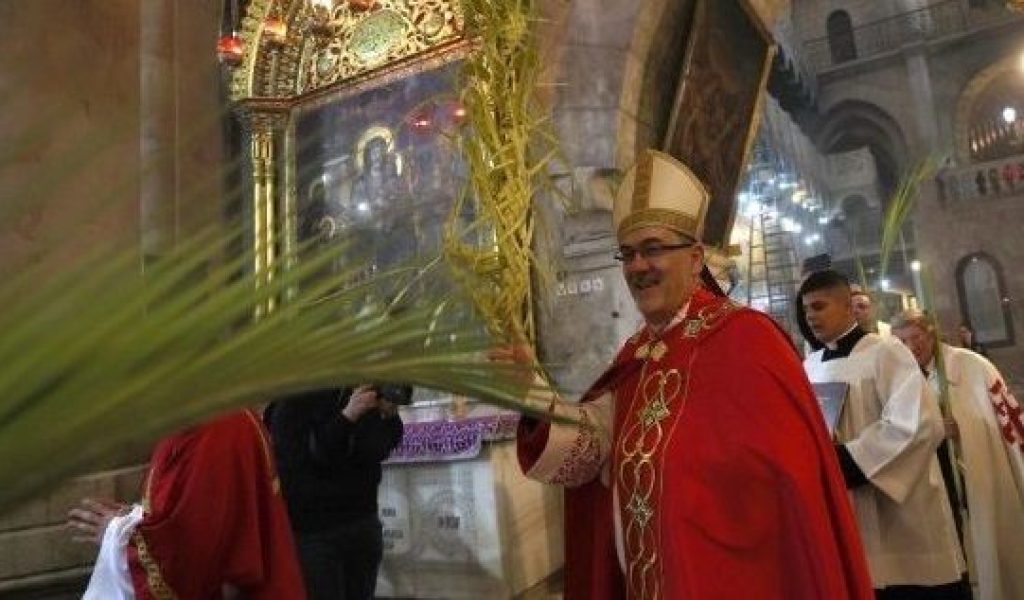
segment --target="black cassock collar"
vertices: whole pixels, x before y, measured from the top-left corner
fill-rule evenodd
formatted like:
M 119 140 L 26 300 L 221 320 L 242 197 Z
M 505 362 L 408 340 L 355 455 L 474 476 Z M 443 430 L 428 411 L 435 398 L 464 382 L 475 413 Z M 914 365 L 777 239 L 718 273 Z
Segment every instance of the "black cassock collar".
M 828 361 L 834 359 L 848 357 L 857 343 L 866 333 L 858 324 L 832 344 L 836 348 L 825 347 L 822 358 L 822 362 Z

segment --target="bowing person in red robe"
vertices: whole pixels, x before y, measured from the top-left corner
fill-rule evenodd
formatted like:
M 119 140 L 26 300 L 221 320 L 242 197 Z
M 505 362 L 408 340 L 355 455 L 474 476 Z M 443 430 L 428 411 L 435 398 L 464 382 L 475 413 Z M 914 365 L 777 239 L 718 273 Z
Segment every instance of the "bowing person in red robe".
M 527 476 L 566 487 L 565 582 L 567 600 L 756 598 L 778 600 L 872 598 L 873 594 L 860 541 L 841 474 L 815 398 L 791 342 L 768 317 L 726 300 L 706 269 L 700 240 L 710 195 L 687 167 L 661 152 L 644 151 L 619 188 L 613 212 L 624 276 L 646 325 L 625 343 L 611 366 L 579 403 L 560 400 L 553 392 L 533 393 L 551 414 L 568 417 L 563 421 L 522 420 L 517 438 L 520 463 Z
M 281 496 L 269 438 L 259 418 L 249 409 L 227 415 L 162 440 L 154 450 L 141 503 L 126 507 L 88 499 L 69 513 L 69 525 L 80 539 L 102 543 L 85 600 L 152 599 L 204 600 L 226 598 L 280 600 L 300 600 L 306 597 L 285 506 Z

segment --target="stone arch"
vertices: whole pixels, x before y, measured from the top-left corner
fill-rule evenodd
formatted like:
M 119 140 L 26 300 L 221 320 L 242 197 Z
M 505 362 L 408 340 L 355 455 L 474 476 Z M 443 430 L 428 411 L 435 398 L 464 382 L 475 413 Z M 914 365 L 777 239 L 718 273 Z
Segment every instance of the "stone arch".
M 642 3 L 636 17 L 621 81 L 622 85 L 619 100 L 620 110 L 617 121 L 617 141 L 615 163 L 621 169 L 631 164 L 637 151 L 643 147 L 660 145 L 660 137 L 667 126 L 678 72 L 670 75 L 672 84 L 664 80 L 666 65 L 675 65 L 677 71 L 683 57 L 683 43 L 678 43 L 672 48 L 670 32 L 677 31 L 690 15 L 692 3 L 669 0 L 651 0 Z
M 968 82 L 959 94 L 956 105 L 954 117 L 954 139 L 956 160 L 960 164 L 967 164 L 971 163 L 970 138 L 970 128 L 973 110 L 990 86 L 1002 77 L 1011 76 L 1016 78 L 1020 76 L 1020 58 L 1015 54 L 1003 58 L 977 72 Z
M 880 181 L 884 188 L 884 197 L 894 187 L 907 163 L 908 147 L 903 129 L 889 113 L 873 103 L 861 100 L 845 100 L 831 107 L 822 120 L 822 125 L 815 136 L 815 144 L 824 153 L 844 152 L 867 146 L 875 159 Z
M 1000 347 L 1015 345 L 1015 336 L 1002 264 L 992 255 L 981 250 L 964 256 L 958 261 L 955 272 L 957 290 L 960 303 L 962 322 L 968 325 L 976 335 L 979 341 L 990 347 Z M 971 277 L 972 270 L 984 275 L 982 282 L 976 277 Z

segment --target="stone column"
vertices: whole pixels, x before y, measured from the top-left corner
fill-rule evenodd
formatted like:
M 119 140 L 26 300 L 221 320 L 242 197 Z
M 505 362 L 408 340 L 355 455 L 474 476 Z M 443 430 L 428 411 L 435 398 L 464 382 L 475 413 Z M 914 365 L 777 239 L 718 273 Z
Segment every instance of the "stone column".
M 907 71 L 909 86 L 913 97 L 914 115 L 917 136 L 912 145 L 916 151 L 925 153 L 937 150 L 939 145 L 938 120 L 935 110 L 935 102 L 928 62 L 927 48 L 923 43 L 908 48 L 904 52 L 905 63 Z
M 174 42 L 176 132 L 175 143 L 176 234 L 180 240 L 221 221 L 224 208 L 224 125 L 227 112 L 227 101 L 223 80 L 224 76 L 215 51 L 215 44 L 220 34 L 221 18 L 221 3 L 208 0 L 172 0 L 176 8 Z
M 177 235 L 176 177 L 175 172 L 176 114 L 176 76 L 174 46 L 175 26 L 175 3 L 167 0 L 143 0 L 140 4 L 140 43 L 139 47 L 140 67 L 140 192 L 139 203 L 141 252 L 144 260 L 161 256 L 174 246 Z

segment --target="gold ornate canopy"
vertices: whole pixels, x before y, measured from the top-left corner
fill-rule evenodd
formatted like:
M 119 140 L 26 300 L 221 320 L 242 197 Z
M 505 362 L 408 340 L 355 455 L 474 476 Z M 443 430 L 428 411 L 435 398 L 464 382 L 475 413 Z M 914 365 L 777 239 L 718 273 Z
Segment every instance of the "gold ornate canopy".
M 244 58 L 231 78 L 231 98 L 237 102 L 254 99 L 293 99 L 334 86 L 351 82 L 388 66 L 458 43 L 463 39 L 464 17 L 458 0 L 379 0 L 369 2 L 339 0 L 330 12 L 318 8 L 309 0 L 252 0 L 242 21 L 240 34 L 244 48 Z M 281 21 L 287 31 L 283 40 L 269 33 L 266 24 L 273 19 Z M 366 10 L 366 4 L 372 4 L 372 10 Z

